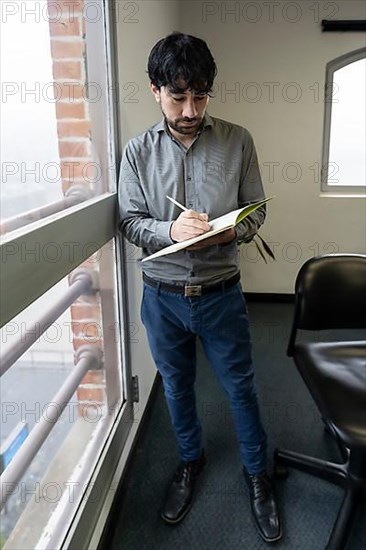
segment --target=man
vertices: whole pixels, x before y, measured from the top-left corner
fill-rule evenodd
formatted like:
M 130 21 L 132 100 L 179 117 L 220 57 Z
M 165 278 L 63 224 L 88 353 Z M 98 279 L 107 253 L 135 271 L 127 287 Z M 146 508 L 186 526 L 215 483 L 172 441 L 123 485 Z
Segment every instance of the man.
M 166 400 L 177 440 L 181 462 L 168 488 L 161 516 L 168 523 L 175 524 L 181 520 L 190 509 L 196 480 L 206 462 L 201 435 L 201 427 L 196 410 L 194 386 L 195 378 L 195 339 L 199 336 L 208 359 L 229 399 L 239 443 L 245 477 L 248 484 L 252 511 L 259 533 L 267 543 L 281 539 L 281 528 L 271 482 L 266 470 L 266 436 L 261 423 L 254 381 L 247 311 L 240 283 L 237 243 L 251 240 L 265 219 L 265 206 L 254 212 L 236 227 L 204 240 L 184 250 L 143 262 L 144 291 L 141 312 L 153 357 L 162 378 Z M 174 33 L 159 41 L 153 48 L 147 61 L 151 90 L 162 111 L 164 119 L 128 143 L 123 154 L 119 192 L 121 230 L 128 240 L 142 248 L 143 258 L 167 246 L 210 231 L 209 220 L 264 197 L 255 148 L 249 132 L 242 127 L 208 116 L 206 110 L 217 69 L 214 60 L 205 42 L 199 38 L 179 33 Z M 167 199 L 167 194 L 189 209 L 183 212 Z

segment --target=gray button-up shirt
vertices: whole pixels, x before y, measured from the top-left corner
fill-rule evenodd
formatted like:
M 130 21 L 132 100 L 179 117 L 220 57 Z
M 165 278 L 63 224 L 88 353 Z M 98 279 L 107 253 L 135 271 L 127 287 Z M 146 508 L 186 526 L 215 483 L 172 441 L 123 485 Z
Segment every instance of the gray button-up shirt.
M 173 243 L 170 234 L 171 225 L 182 211 L 165 197 L 169 195 L 187 207 L 196 211 L 208 213 L 210 220 L 252 202 L 265 198 L 253 139 L 247 130 L 237 125 L 210 116 L 206 113 L 202 127 L 192 144 L 187 149 L 171 135 L 163 120 L 128 142 L 124 151 L 121 166 L 119 189 L 120 228 L 129 241 L 142 248 L 142 258 Z M 227 244 L 210 246 L 195 251 L 187 249 L 142 263 L 143 271 L 149 276 L 160 281 L 199 284 L 204 282 L 210 284 L 227 279 L 238 272 L 239 266 L 237 246 L 240 241 L 250 240 L 264 221 L 266 209 L 264 205 L 236 226 L 237 239 Z

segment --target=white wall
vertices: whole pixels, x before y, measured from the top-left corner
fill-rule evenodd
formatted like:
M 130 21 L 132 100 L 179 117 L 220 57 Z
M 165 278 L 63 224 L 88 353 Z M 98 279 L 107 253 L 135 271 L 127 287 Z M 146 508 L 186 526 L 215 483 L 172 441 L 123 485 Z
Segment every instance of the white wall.
M 148 55 L 153 45 L 161 38 L 179 28 L 178 14 L 179 0 L 143 0 L 131 2 L 119 2 L 122 6 L 119 11 L 118 40 L 119 75 L 120 106 L 122 139 L 124 143 L 129 139 L 146 129 L 161 118 L 161 113 L 149 90 L 149 80 L 146 72 Z
M 334 2 L 311 2 L 306 0 L 266 2 L 205 2 L 189 0 L 181 3 L 179 30 L 202 37 L 208 42 L 219 68 L 217 79 L 218 91 L 208 107 L 212 115 L 243 125 L 251 131 L 256 143 L 267 195 L 275 195 L 276 199 L 268 205 L 268 218 L 260 233 L 274 245 L 277 261 L 267 265 L 258 259 L 253 245 L 241 248 L 242 281 L 247 291 L 288 293 L 293 291 L 294 278 L 301 264 L 316 253 L 337 252 L 365 252 L 365 199 L 355 198 L 325 197 L 320 195 L 319 172 L 315 178 L 314 167 L 321 166 L 324 108 L 323 95 L 326 62 L 343 54 L 365 46 L 365 34 L 357 32 L 338 33 L 322 33 L 320 19 L 339 19 L 365 19 L 363 1 L 341 0 Z M 295 103 L 286 99 L 286 92 L 291 100 L 300 97 Z
M 120 106 L 122 140 L 124 145 L 128 140 L 160 119 L 160 112 L 148 88 L 149 81 L 146 72 L 148 55 L 152 46 L 162 37 L 177 29 L 178 25 L 178 2 L 169 0 L 121 2 L 118 14 L 118 43 Z M 135 422 L 127 445 L 128 449 L 146 404 L 156 372 L 148 347 L 144 328 L 140 319 L 141 286 L 141 274 L 136 262 L 141 253 L 131 245 L 127 245 L 127 268 L 130 328 L 132 332 L 130 347 L 131 351 L 132 373 L 139 376 L 140 401 L 136 406 Z

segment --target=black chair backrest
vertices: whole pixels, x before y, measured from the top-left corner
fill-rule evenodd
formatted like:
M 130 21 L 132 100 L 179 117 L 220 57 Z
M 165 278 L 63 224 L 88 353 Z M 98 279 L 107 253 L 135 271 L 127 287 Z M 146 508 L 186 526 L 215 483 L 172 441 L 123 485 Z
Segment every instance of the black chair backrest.
M 297 308 L 299 308 L 297 322 L 298 328 L 313 330 L 344 328 L 366 328 L 366 256 L 351 254 L 338 254 L 318 257 L 308 260 L 301 268 L 296 279 L 295 290 L 298 300 Z
M 332 329 L 361 329 L 366 327 L 366 256 L 355 254 L 337 254 L 315 257 L 305 262 L 297 276 L 295 286 L 295 310 L 294 321 L 289 346 L 289 354 L 292 355 L 291 350 L 295 340 L 297 329 L 315 330 Z

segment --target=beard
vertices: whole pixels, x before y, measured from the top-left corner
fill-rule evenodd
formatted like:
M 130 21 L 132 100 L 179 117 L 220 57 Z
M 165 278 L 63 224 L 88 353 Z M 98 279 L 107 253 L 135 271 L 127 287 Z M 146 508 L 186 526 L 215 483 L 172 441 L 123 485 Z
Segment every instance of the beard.
M 164 112 L 162 111 L 166 123 L 169 128 L 180 134 L 185 135 L 195 135 L 202 124 L 203 119 L 202 117 L 186 118 L 178 118 L 173 120 L 168 118 Z

